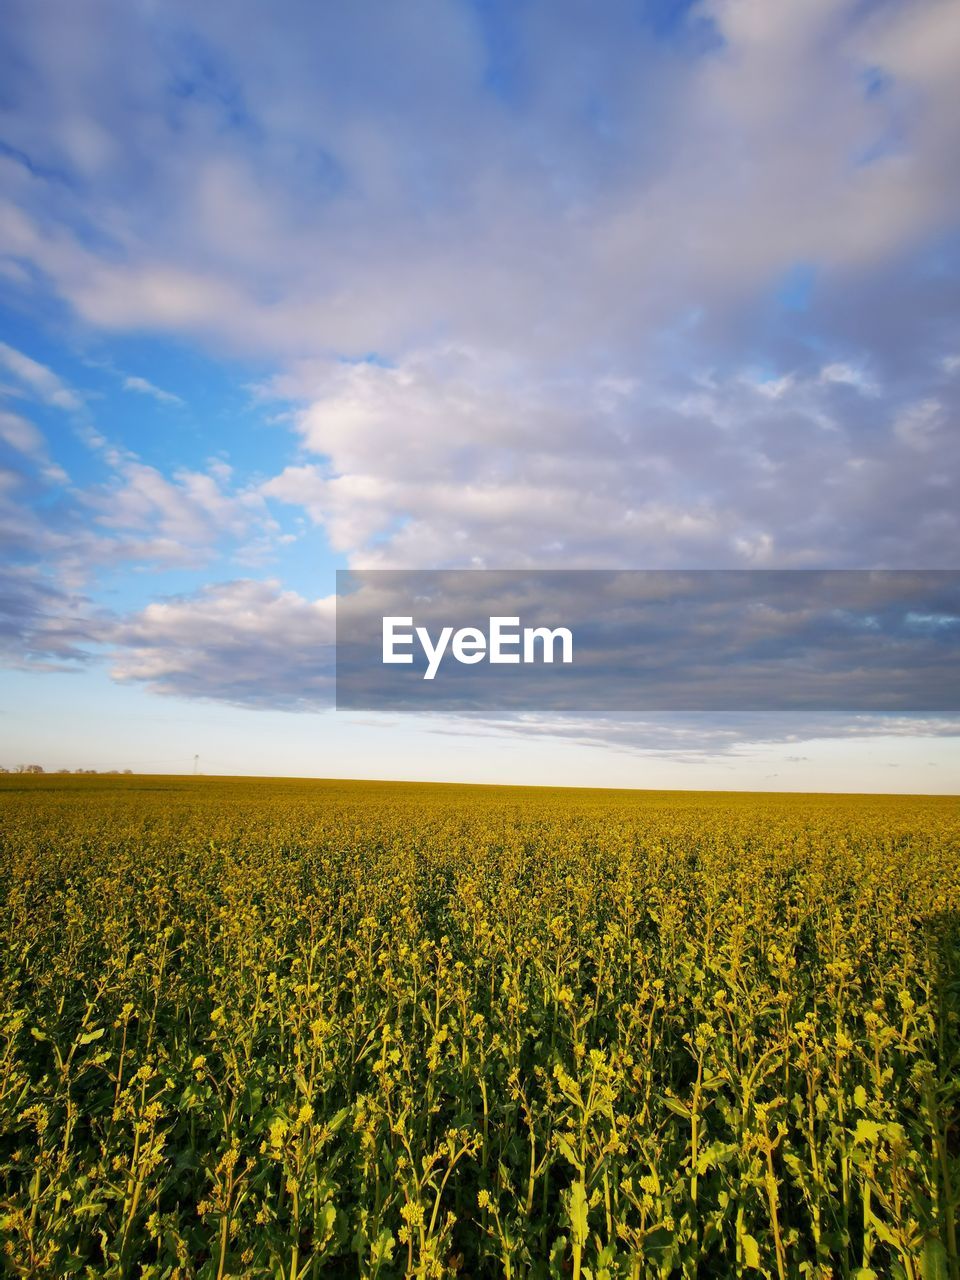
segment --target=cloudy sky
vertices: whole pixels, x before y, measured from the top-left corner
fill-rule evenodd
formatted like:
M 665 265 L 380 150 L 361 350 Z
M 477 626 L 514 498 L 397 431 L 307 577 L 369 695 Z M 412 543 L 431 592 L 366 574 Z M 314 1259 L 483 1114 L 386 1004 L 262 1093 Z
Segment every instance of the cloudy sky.
M 2 764 L 190 771 L 272 773 L 651 785 L 954 791 L 960 772 L 957 719 L 724 718 L 636 723 L 580 720 L 462 721 L 349 715 L 329 709 L 336 568 L 959 568 L 960 9 L 953 0 L 649 0 L 645 3 L 428 0 L 352 5 L 148 0 L 6 0 L 0 72 L 0 615 Z

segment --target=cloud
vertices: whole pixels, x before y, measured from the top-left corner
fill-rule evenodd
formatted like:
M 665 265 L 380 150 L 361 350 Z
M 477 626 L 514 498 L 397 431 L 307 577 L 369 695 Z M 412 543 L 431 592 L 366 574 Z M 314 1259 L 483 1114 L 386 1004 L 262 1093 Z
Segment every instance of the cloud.
M 647 713 L 677 710 L 916 713 L 960 713 L 960 573 L 880 572 L 686 571 L 585 573 L 566 570 L 550 572 L 353 573 L 338 583 L 337 691 L 339 708 L 419 711 Z M 425 645 L 411 638 L 409 665 L 389 666 L 381 662 L 383 617 L 411 618 L 434 639 L 466 626 L 487 633 L 488 620 L 498 616 L 517 619 L 517 627 L 568 628 L 572 636 L 570 665 L 554 663 L 461 665 L 447 652 L 427 681 Z
M 270 517 L 261 496 L 255 491 L 227 492 L 219 476 L 212 471 L 177 470 L 171 477 L 124 451 L 108 450 L 112 473 L 107 483 L 89 488 L 80 495 L 80 501 L 94 513 L 97 524 L 104 530 L 143 533 L 187 550 L 211 547 L 222 538 L 242 539 L 254 530 L 275 531 L 277 527 Z
M 113 650 L 112 673 L 121 682 L 142 683 L 158 694 L 214 700 L 256 709 L 266 707 L 305 712 L 330 709 L 334 698 L 334 599 L 311 601 L 272 582 L 238 580 L 155 603 L 103 630 Z M 960 735 L 960 721 L 954 716 L 869 715 L 788 712 L 719 713 L 661 712 L 653 717 L 619 711 L 603 715 L 535 712 L 421 715 L 414 722 L 430 732 L 474 737 L 520 736 L 526 740 L 554 739 L 641 756 L 650 754 L 675 760 L 700 761 L 742 753 L 763 744 L 795 744 L 822 739 L 931 738 Z
M 481 725 L 467 718 L 451 721 L 447 731 L 472 735 L 483 733 L 531 739 L 561 739 L 586 747 L 599 747 L 632 755 L 666 758 L 680 762 L 698 763 L 749 753 L 766 745 L 795 744 L 831 740 L 868 741 L 875 738 L 930 739 L 960 736 L 960 719 L 955 717 L 849 716 L 827 713 L 803 715 L 769 712 L 747 713 L 664 713 L 653 718 L 624 714 L 596 717 L 565 715 L 528 715 L 489 720 Z M 794 755 L 786 759 L 797 764 L 807 757 Z
M 238 580 L 157 602 L 127 617 L 113 620 L 101 633 L 111 648 L 114 679 L 143 684 L 159 694 L 219 701 L 252 708 L 267 707 L 306 712 L 329 710 L 334 702 L 335 601 L 330 597 L 311 601 L 273 581 Z M 440 715 L 428 706 L 412 723 L 436 733 L 554 739 L 636 755 L 653 754 L 677 760 L 699 761 L 738 754 L 764 744 L 796 744 L 823 739 L 934 738 L 960 735 L 960 720 L 956 715 L 864 714 L 837 711 L 659 712 L 652 716 L 619 708 L 603 713 L 541 710 L 454 712 Z M 884 587 L 871 584 L 874 595 Z
M 37 670 L 68 670 L 92 657 L 102 625 L 102 617 L 85 597 L 64 590 L 42 580 L 31 567 L 5 564 L 0 568 L 0 655 L 5 666 Z
M 0 440 L 13 450 L 34 462 L 39 466 L 45 479 L 52 482 L 63 483 L 68 479 L 65 471 L 57 464 L 50 460 L 45 439 L 37 427 L 30 421 L 18 414 L 0 409 Z
M 842 362 L 837 362 L 825 365 L 821 370 L 819 379 L 823 382 L 849 386 L 859 391 L 863 394 L 873 396 L 879 394 L 879 389 L 870 377 L 862 370 Z
M 906 406 L 899 414 L 894 425 L 894 432 L 898 440 L 913 450 L 924 452 L 934 449 L 941 441 L 947 424 L 943 406 L 938 399 L 932 397 Z
M 242 580 L 211 586 L 196 594 L 154 603 L 114 627 L 111 636 L 114 652 L 112 674 L 116 680 L 145 682 L 154 692 L 218 700 L 244 706 L 307 709 L 333 704 L 334 600 L 309 601 L 271 581 Z
M 80 395 L 71 389 L 49 368 L 5 343 L 0 342 L 0 362 L 19 382 L 22 392 L 47 404 L 67 411 L 78 412 L 84 406 Z
M 960 479 L 960 438 L 936 427 L 957 413 L 958 395 L 941 375 L 936 406 L 917 409 L 911 384 L 879 403 L 871 382 L 852 368 L 830 364 L 798 369 L 773 382 L 741 369 L 704 375 L 674 374 L 638 381 L 575 377 L 532 380 L 507 359 L 486 362 L 481 352 L 443 347 L 417 352 L 398 365 L 306 363 L 271 383 L 273 393 L 303 403 L 294 420 L 308 459 L 289 465 L 262 487 L 265 495 L 303 508 L 356 567 L 703 567 L 952 566 L 960 525 L 947 476 Z M 938 466 L 931 470 L 928 450 L 936 444 Z
M 181 470 L 169 477 L 127 451 L 115 447 L 91 429 L 84 435 L 108 477 L 104 483 L 75 484 L 51 457 L 42 431 L 22 416 L 0 411 L 0 440 L 12 451 L 9 466 L 0 462 L 0 647 L 5 665 L 33 667 L 67 666 L 96 658 L 116 617 L 92 599 L 106 574 L 137 569 L 198 569 L 209 564 L 218 552 L 233 550 L 238 559 L 267 559 L 282 537 L 258 493 L 250 491 L 229 491 L 230 472 L 213 466 L 209 472 Z
M 495 30 L 485 6 L 376 4 L 362 14 L 290 1 L 282 24 L 256 4 L 78 7 L 55 0 L 52 7 L 21 6 L 12 25 L 1 116 L 10 151 L 0 159 L 0 222 L 9 287 L 67 305 L 81 334 L 170 335 L 218 354 L 254 356 L 277 418 L 269 473 L 231 477 L 217 464 L 166 469 L 87 430 L 109 474 L 33 519 L 11 514 L 11 529 L 74 584 L 107 563 L 185 564 L 279 541 L 270 506 L 304 513 L 348 563 L 371 567 L 955 566 L 960 536 L 956 300 L 960 124 L 956 6 L 936 0 L 863 6 L 851 0 L 789 0 L 774 11 L 740 0 L 678 6 L 661 31 L 643 8 L 615 1 L 587 21 L 575 4 L 504 6 Z M 223 637 L 236 616 L 251 665 L 260 640 L 235 596 L 219 587 L 140 621 L 126 636 L 141 658 L 117 669 L 154 687 L 257 697 L 251 671 L 236 685 L 193 644 L 176 657 L 176 630 L 206 619 Z M 48 368 L 5 346 L 0 357 L 23 394 L 73 413 L 83 399 Z M 310 603 L 268 588 L 259 602 L 270 619 L 312 618 Z M 42 458 L 18 414 L 5 430 L 11 449 Z M 175 403 L 146 378 L 128 377 L 127 389 Z M 293 697 L 272 670 L 263 696 Z
M 254 537 L 266 545 L 278 530 L 255 486 L 228 492 L 233 473 L 215 458 L 205 471 L 180 468 L 171 476 L 142 461 L 133 451 L 114 445 L 97 430 L 87 412 L 75 424 L 76 433 L 107 468 L 106 481 L 73 488 L 40 518 L 28 516 L 31 494 L 14 495 L 16 483 L 6 491 L 12 522 L 21 524 L 32 519 L 34 529 L 43 528 L 45 536 L 36 540 L 46 556 L 58 548 L 48 567 L 55 572 L 69 564 L 72 577 L 85 556 L 92 564 L 135 558 L 171 563 L 189 563 L 221 540 Z M 18 380 L 26 393 L 48 405 L 73 414 L 85 408 L 83 400 L 51 368 L 0 342 L 0 361 Z M 39 466 L 44 484 L 58 487 L 69 483 L 65 470 L 50 458 L 47 441 L 38 427 L 19 413 L 0 409 L 0 441 Z M 124 387 L 173 403 L 179 399 L 140 378 L 127 377 Z M 90 528 L 86 516 L 91 512 L 102 536 Z
M 149 396 L 161 403 L 177 406 L 183 406 L 184 402 L 180 397 L 155 385 L 147 379 L 137 376 L 126 376 L 123 383 L 124 389 Z
M 791 0 L 769 24 L 748 5 L 721 0 L 696 7 L 671 45 L 642 30 L 629 6 L 614 3 L 585 46 L 583 24 L 571 6 L 529 6 L 501 17 L 524 70 L 515 99 L 491 85 L 492 50 L 481 20 L 469 6 L 427 5 L 408 12 L 381 5 L 362 29 L 349 11 L 322 14 L 294 2 L 280 31 L 258 7 L 168 5 L 162 17 L 110 4 L 81 26 L 62 2 L 52 25 L 25 11 L 16 25 L 10 93 L 20 106 L 5 121 L 14 146 L 31 158 L 32 172 L 12 181 L 6 221 L 13 254 L 34 264 L 89 322 L 105 328 L 168 330 L 286 356 L 324 349 L 356 355 L 421 347 L 440 331 L 478 348 L 518 350 L 536 363 L 632 357 L 641 342 L 695 306 L 726 324 L 800 259 L 853 283 L 866 270 L 911 251 L 954 219 L 959 184 L 941 160 L 957 143 L 957 89 L 934 50 L 953 47 L 956 23 L 949 5 L 923 0 L 907 10 Z M 81 175 L 81 192 L 38 173 Z M 886 72 L 883 92 L 865 91 L 867 72 Z M 421 40 L 428 13 L 432 40 Z
M 31 423 L 19 415 L 2 410 L 0 414 L 0 438 L 11 447 L 28 456 L 35 456 L 45 452 L 45 443 L 39 430 Z

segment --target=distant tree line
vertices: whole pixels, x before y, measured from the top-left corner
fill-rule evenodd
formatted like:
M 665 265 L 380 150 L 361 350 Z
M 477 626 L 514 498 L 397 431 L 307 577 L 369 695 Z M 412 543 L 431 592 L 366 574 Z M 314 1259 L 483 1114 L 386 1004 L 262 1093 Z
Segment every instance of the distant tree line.
M 21 774 L 40 775 L 45 774 L 44 766 L 37 764 L 19 764 L 12 770 L 0 765 L 0 774 Z M 73 770 L 62 768 L 55 771 L 58 775 L 72 774 L 81 775 L 96 775 L 101 772 L 95 769 L 78 768 Z M 118 775 L 132 775 L 133 771 L 127 768 L 122 770 L 114 769 L 102 771 L 105 776 Z

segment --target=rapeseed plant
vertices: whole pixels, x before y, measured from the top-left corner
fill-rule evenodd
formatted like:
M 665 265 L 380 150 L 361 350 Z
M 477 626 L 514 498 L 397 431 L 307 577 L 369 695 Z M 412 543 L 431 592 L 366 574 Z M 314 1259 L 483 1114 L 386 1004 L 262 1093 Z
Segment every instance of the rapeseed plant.
M 956 1221 L 960 1190 L 960 813 L 951 799 L 689 795 L 332 783 L 43 778 L 1 783 L 3 876 L 0 893 L 0 1220 L 4 1269 L 18 1276 L 198 1277 L 375 1277 L 775 1277 L 779 1280 L 959 1280 Z

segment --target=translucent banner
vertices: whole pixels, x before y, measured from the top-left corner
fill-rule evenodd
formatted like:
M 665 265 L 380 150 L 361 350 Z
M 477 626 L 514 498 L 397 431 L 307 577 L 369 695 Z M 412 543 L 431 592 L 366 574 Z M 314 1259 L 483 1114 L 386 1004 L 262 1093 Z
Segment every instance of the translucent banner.
M 932 713 L 960 710 L 960 571 L 524 571 L 377 571 L 339 571 L 337 583 L 337 707 L 351 709 L 480 712 L 596 712 L 805 710 L 890 713 Z

